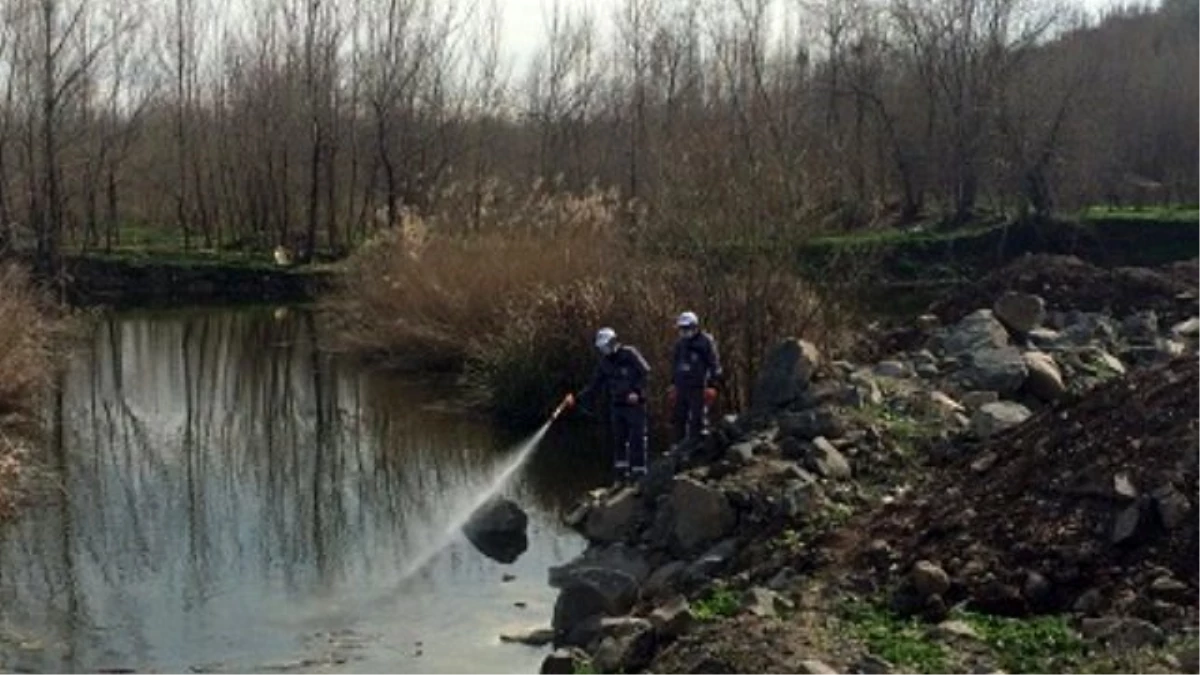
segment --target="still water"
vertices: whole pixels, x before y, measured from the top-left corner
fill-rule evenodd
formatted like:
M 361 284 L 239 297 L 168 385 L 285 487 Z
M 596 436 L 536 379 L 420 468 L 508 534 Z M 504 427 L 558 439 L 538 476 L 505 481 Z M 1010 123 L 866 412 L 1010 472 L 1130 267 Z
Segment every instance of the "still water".
M 562 511 L 603 477 L 603 462 L 587 429 L 556 427 L 506 491 L 530 513 L 529 549 L 511 566 L 488 559 L 457 533 L 431 558 L 428 549 L 446 540 L 447 523 L 487 487 L 483 483 L 516 443 L 454 404 L 453 390 L 377 373 L 317 351 L 315 318 L 300 310 L 203 310 L 113 315 L 96 321 L 89 339 L 68 358 L 56 400 L 47 412 L 46 462 L 55 470 L 56 489 L 0 531 L 0 671 L 94 670 L 348 672 L 536 672 L 545 650 L 499 642 L 498 634 L 548 623 L 555 592 L 546 585 L 546 568 L 577 555 L 584 543 L 559 524 Z M 423 557 L 429 561 L 410 577 L 403 572 Z

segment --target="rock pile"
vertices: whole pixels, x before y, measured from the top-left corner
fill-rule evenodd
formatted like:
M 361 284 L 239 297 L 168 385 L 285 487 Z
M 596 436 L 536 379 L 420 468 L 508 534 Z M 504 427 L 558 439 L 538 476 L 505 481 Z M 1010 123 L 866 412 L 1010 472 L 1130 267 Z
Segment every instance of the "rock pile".
M 678 449 L 657 461 L 639 485 L 593 491 L 566 518 L 591 544 L 579 558 L 550 572 L 550 584 L 560 589 L 551 627 L 556 650 L 543 667 L 551 673 L 573 659 L 586 658 L 602 673 L 645 669 L 660 650 L 693 629 L 697 600 L 710 595 L 717 578 L 736 591 L 738 617 L 761 619 L 789 613 L 795 579 L 830 562 L 818 539 L 854 512 L 860 529 L 869 533 L 855 554 L 857 582 L 868 590 L 895 587 L 894 610 L 941 620 L 953 604 L 965 602 L 983 612 L 1006 615 L 1075 609 L 1094 618 L 1130 617 L 1157 626 L 1196 619 L 1196 357 L 1200 318 L 1180 315 L 1173 298 L 1117 315 L 1079 308 L 1093 295 L 1079 291 L 1064 307 L 1057 285 L 1047 297 L 1026 292 L 1046 279 L 1026 260 L 1012 278 L 1033 280 L 1004 288 L 943 326 L 950 309 L 917 320 L 911 346 L 867 365 L 827 360 L 814 345 L 799 339 L 785 339 L 766 359 L 747 412 L 721 420 L 706 443 Z M 1121 621 L 1090 625 L 1090 631 L 1117 641 L 1154 633 Z M 1124 272 L 1117 275 L 1130 289 L 1157 284 L 1175 293 L 1180 283 Z M 802 537 L 794 547 L 776 545 L 790 536 Z M 1071 274 L 1095 274 L 1060 261 Z M 931 462 L 943 464 L 935 473 L 923 469 Z
M 1198 538 L 1197 523 L 1197 409 L 1200 404 L 1196 359 L 1187 357 L 1156 365 L 1110 383 L 1077 402 L 1054 409 L 1003 437 L 984 443 L 970 460 L 948 466 L 917 494 L 882 511 L 871 523 L 870 533 L 890 555 L 870 560 L 865 550 L 859 560 L 864 567 L 891 570 L 882 576 L 867 575 L 883 584 L 901 582 L 892 602 L 897 611 L 944 619 L 945 608 L 961 602 L 986 613 L 1015 616 L 1036 612 L 1077 612 L 1085 616 L 1128 617 L 1170 630 L 1196 624 Z M 1112 634 L 1131 640 L 1126 622 Z

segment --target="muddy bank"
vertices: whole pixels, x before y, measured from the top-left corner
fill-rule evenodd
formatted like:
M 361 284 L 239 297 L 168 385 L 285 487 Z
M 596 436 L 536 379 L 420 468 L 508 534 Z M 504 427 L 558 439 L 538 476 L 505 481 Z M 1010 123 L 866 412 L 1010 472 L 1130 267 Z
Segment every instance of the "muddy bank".
M 103 305 L 120 308 L 182 304 L 231 304 L 260 301 L 279 302 L 304 302 L 313 300 L 330 287 L 333 277 L 332 272 L 301 267 L 284 269 L 260 265 L 241 265 L 210 262 L 136 260 L 75 257 L 64 260 L 64 282 L 61 288 L 66 301 L 77 306 Z
M 1028 254 L 1072 255 L 1099 267 L 1144 266 L 1155 267 L 1195 257 L 1200 241 L 1200 233 L 1195 222 L 1136 220 L 1114 218 L 1082 221 L 1060 220 L 1031 220 L 983 223 L 974 231 L 941 233 L 934 229 L 913 232 L 899 237 L 833 239 L 815 242 L 799 252 L 799 262 L 802 268 L 824 269 L 846 256 L 871 261 L 869 275 L 881 283 L 910 283 L 917 282 L 966 283 Z
M 1167 672 L 1195 668 L 1197 611 L 1196 358 L 1200 321 L 1150 309 L 1170 306 L 1178 290 L 1169 285 L 1144 297 L 1144 307 L 1089 307 L 1099 289 L 1083 294 L 1049 287 L 1045 297 L 1006 288 L 964 315 L 921 316 L 909 346 L 864 362 L 830 361 L 809 343 L 789 338 L 766 361 L 749 411 L 723 419 L 708 442 L 670 452 L 639 485 L 594 491 L 567 518 L 591 543 L 578 560 L 550 570 L 549 582 L 560 590 L 548 630 L 558 649 L 543 665 L 543 672 L 638 672 L 1050 672 L 1076 670 Z

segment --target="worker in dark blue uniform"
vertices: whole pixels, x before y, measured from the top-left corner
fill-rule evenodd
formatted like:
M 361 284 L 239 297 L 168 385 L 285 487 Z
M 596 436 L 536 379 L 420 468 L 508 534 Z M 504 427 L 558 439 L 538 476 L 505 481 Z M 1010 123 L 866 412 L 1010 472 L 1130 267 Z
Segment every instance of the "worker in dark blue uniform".
M 578 404 L 588 408 L 599 390 L 606 389 L 609 397 L 611 420 L 615 446 L 614 457 L 614 468 L 618 482 L 642 476 L 647 472 L 647 419 L 645 390 L 650 367 L 637 348 L 619 343 L 614 329 L 602 328 L 596 334 L 595 345 L 601 356 L 589 385 L 576 396 L 568 394 L 565 400 L 568 407 Z
M 715 400 L 717 387 L 722 376 L 722 371 L 716 342 L 711 335 L 699 329 L 699 320 L 695 313 L 688 311 L 681 314 L 675 322 L 680 336 L 674 348 L 672 359 L 672 385 L 669 395 L 673 412 L 672 418 L 676 443 L 697 440 L 707 435 L 708 409 Z

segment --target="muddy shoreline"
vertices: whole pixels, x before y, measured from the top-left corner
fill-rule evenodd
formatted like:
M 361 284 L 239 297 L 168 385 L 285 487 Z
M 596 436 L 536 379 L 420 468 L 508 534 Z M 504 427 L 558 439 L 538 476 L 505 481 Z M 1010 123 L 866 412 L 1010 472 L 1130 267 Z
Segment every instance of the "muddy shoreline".
M 103 306 L 121 309 L 181 305 L 241 304 L 259 302 L 299 303 L 313 301 L 331 287 L 335 278 L 333 271 L 301 267 L 275 269 L 265 266 L 175 261 L 106 259 L 89 257 L 75 257 L 64 260 L 62 279 L 50 285 L 56 295 L 68 304 L 85 307 Z

